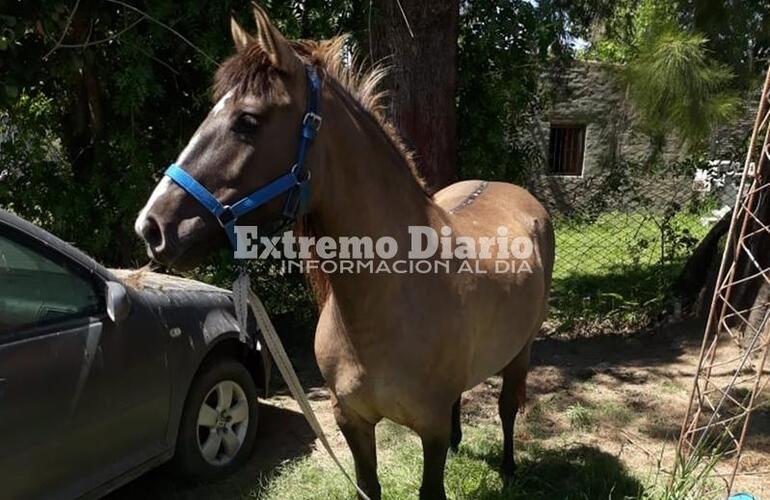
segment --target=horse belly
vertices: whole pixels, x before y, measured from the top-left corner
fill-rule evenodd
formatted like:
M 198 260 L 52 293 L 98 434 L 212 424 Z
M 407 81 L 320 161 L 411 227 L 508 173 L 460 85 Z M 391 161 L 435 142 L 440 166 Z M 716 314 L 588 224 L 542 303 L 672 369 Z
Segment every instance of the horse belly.
M 520 336 L 511 336 L 507 341 L 495 342 L 490 342 L 475 352 L 471 364 L 471 368 L 465 390 L 471 389 L 488 378 L 500 372 L 519 354 L 529 341 L 529 337 Z
M 475 307 L 481 313 L 474 315 L 475 321 L 466 326 L 472 331 L 471 337 L 473 345 L 472 354 L 469 361 L 467 389 L 479 384 L 489 377 L 498 373 L 513 360 L 536 335 L 542 323 L 544 303 L 535 297 L 542 297 L 543 286 L 537 276 L 522 285 L 519 293 L 511 294 L 502 300 L 499 292 L 488 296 L 481 295 Z

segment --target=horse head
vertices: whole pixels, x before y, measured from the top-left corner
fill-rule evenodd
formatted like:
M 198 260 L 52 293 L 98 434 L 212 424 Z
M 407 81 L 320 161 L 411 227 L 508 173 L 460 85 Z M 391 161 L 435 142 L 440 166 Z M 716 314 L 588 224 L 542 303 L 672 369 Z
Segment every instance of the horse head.
M 214 105 L 176 161 L 158 184 L 135 222 L 135 231 L 145 242 L 149 256 L 162 263 L 180 268 L 192 265 L 210 252 L 227 245 L 227 233 L 222 226 L 232 225 L 230 206 L 286 175 L 297 162 L 297 155 L 307 123 L 308 69 L 292 45 L 271 22 L 264 10 L 253 4 L 258 34 L 251 36 L 232 18 L 231 31 L 237 52 L 221 65 L 216 74 L 214 86 Z M 288 198 L 297 194 L 284 178 L 287 188 L 236 219 L 240 225 L 259 225 L 273 223 L 284 218 Z M 213 209 L 191 194 L 189 183 L 197 184 L 197 190 L 208 192 L 210 204 L 219 204 L 219 209 Z M 297 183 L 304 180 L 310 173 L 296 172 Z

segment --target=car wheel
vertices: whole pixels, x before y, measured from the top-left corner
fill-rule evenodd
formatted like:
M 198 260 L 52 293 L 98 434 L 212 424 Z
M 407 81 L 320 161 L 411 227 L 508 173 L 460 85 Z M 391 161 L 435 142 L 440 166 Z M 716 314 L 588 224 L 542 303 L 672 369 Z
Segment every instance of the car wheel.
M 250 456 L 254 443 L 258 418 L 258 399 L 254 381 L 244 365 L 237 361 L 229 359 L 214 362 L 203 369 L 196 377 L 191 385 L 183 412 L 173 465 L 177 472 L 186 477 L 197 479 L 216 479 L 227 475 L 237 468 Z

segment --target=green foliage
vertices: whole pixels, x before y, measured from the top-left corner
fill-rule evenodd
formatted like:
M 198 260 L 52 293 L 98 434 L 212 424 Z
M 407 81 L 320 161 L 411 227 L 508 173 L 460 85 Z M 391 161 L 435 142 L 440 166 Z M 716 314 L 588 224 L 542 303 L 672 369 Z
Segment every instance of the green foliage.
M 596 425 L 594 413 L 594 409 L 577 402 L 576 404 L 568 407 L 565 413 L 572 429 L 579 431 L 583 431 L 591 429 Z
M 60 139 L 51 128 L 51 123 L 58 111 L 56 101 L 41 94 L 32 95 L 22 92 L 11 107 L 0 112 L 0 183 L 5 189 L 0 190 L 0 205 L 16 212 L 23 213 L 32 221 L 60 233 L 67 234 L 77 222 L 75 213 L 80 207 L 72 198 L 80 194 L 71 169 L 64 158 Z
M 740 88 L 750 88 L 758 83 L 755 79 L 763 74 L 770 45 L 770 0 L 727 0 L 723 1 L 701 0 L 620 0 L 616 1 L 598 0 L 579 0 L 574 2 L 569 2 L 571 17 L 577 23 L 576 31 L 590 40 L 592 45 L 587 54 L 588 57 L 610 62 L 623 63 L 630 61 L 652 26 L 678 25 L 682 30 L 702 34 L 706 39 L 706 46 L 714 60 L 730 67 L 739 78 L 733 83 Z
M 646 132 L 654 138 L 661 138 L 675 132 L 693 148 L 698 147 L 714 128 L 734 116 L 739 102 L 733 89 L 738 85 L 729 66 L 721 61 L 711 48 L 710 39 L 694 29 L 694 24 L 688 21 L 687 6 L 682 3 L 659 0 L 628 0 L 617 3 L 603 21 L 602 35 L 595 37 L 594 42 L 586 57 L 624 65 L 621 73 L 628 87 L 630 98 Z M 722 38 L 723 34 L 713 35 Z
M 137 8 L 129 8 L 116 1 L 81 1 L 73 14 L 73 1 L 46 1 L 14 2 L 13 10 L 0 14 L 0 152 L 5 173 L 0 181 L 0 206 L 14 210 L 80 247 L 110 266 L 137 266 L 147 261 L 132 228 L 133 220 L 167 164 L 176 156 L 210 108 L 209 89 L 216 63 L 233 52 L 228 20 L 232 12 L 238 12 L 244 26 L 254 26 L 248 1 L 209 2 L 200 0 L 181 3 L 168 0 L 129 3 Z M 298 3 L 270 2 L 266 5 L 289 36 L 326 37 L 351 23 L 351 1 L 310 2 L 304 7 Z
M 706 47 L 706 39 L 701 35 L 684 31 L 672 24 L 660 27 L 650 28 L 624 72 L 630 95 L 646 129 L 652 136 L 663 136 L 671 132 L 677 132 L 691 144 L 697 144 L 707 137 L 715 126 L 726 121 L 734 115 L 738 105 L 738 98 L 727 89 L 733 77 L 729 69 L 709 58 Z
M 607 14 L 603 24 L 603 34 L 594 41 L 594 46 L 586 53 L 588 57 L 603 61 L 624 64 L 629 62 L 636 55 L 641 44 L 662 25 L 677 25 L 677 16 L 676 3 L 663 0 L 633 0 L 618 2 Z
M 541 2 L 537 7 L 525 0 L 505 1 L 468 0 L 461 4 L 458 63 L 458 121 L 460 178 L 480 178 L 512 181 L 520 178 L 528 161 L 535 153 L 527 149 L 528 143 L 513 140 L 516 136 L 523 133 L 524 115 L 530 112 L 543 65 L 548 59 L 548 47 L 563 43 L 564 28 L 563 21 L 548 2 Z
M 739 88 L 752 88 L 761 84 L 759 80 L 763 75 L 767 67 L 767 57 L 770 52 L 770 0 L 678 0 L 678 4 L 681 17 L 688 27 L 704 35 L 707 39 L 708 48 L 715 59 L 731 68 L 738 77 L 736 84 Z

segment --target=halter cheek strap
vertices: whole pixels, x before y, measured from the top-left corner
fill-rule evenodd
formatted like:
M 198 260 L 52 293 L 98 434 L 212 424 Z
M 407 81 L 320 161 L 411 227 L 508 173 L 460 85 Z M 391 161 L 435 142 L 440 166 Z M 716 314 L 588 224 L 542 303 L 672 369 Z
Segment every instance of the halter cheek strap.
M 282 214 L 285 221 L 291 221 L 306 213 L 309 197 L 310 175 L 305 165 L 306 155 L 322 123 L 322 119 L 319 114 L 320 92 L 321 83 L 316 70 L 313 66 L 307 66 L 308 96 L 305 115 L 302 123 L 300 140 L 295 163 L 288 172 L 241 199 L 231 205 L 223 204 L 207 189 L 176 163 L 172 163 L 164 173 L 217 218 L 227 235 L 232 247 L 236 248 L 235 224 L 240 217 L 255 210 L 283 194 L 288 193 Z

